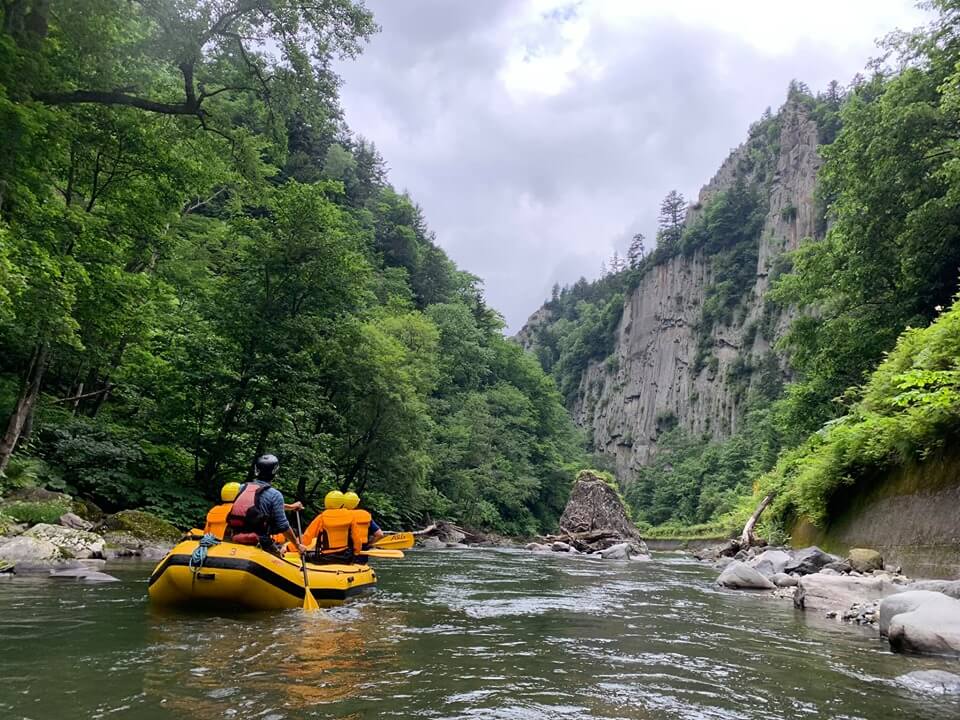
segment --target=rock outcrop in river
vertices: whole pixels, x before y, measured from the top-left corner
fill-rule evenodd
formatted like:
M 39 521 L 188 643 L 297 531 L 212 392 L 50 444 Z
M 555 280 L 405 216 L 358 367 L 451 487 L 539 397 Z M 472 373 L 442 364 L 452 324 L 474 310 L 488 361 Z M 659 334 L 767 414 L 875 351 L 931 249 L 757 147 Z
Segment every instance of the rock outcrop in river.
M 635 525 L 630 519 L 625 506 L 617 491 L 593 470 L 583 470 L 579 474 L 571 491 L 570 497 L 559 522 L 559 534 L 547 536 L 544 543 L 530 543 L 528 549 L 573 553 L 585 553 L 605 559 L 645 559 L 649 557 L 647 547 Z

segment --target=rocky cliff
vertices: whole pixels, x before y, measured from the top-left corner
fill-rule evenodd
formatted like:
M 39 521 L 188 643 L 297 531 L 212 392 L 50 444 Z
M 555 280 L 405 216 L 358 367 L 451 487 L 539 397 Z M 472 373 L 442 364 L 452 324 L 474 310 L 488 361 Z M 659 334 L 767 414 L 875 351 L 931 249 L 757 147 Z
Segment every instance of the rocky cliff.
M 803 102 L 788 102 L 778 114 L 754 126 L 747 142 L 733 151 L 687 212 L 686 225 L 689 230 L 701 221 L 712 200 L 736 187 L 747 188 L 760 199 L 759 213 L 766 209 L 761 227 L 744 256 L 755 262 L 755 272 L 742 268 L 743 287 L 732 289 L 739 295 L 735 310 L 718 322 L 703 311 L 718 291 L 729 273 L 721 279 L 716 256 L 707 248 L 677 253 L 662 262 L 648 264 L 636 287 L 626 295 L 621 319 L 615 331 L 614 350 L 608 358 L 589 362 L 570 407 L 577 423 L 589 431 L 596 452 L 614 455 L 618 479 L 629 482 L 630 470 L 645 463 L 655 450 L 659 434 L 677 425 L 695 434 L 723 438 L 737 430 L 749 389 L 760 383 L 783 380 L 783 363 L 772 351 L 772 344 L 788 324 L 790 311 L 773 306 L 766 297 L 779 258 L 806 237 L 816 237 L 823 229 L 814 198 L 815 179 L 820 163 L 817 126 Z M 534 347 L 538 331 L 551 320 L 548 308 L 540 308 L 517 337 L 527 347 Z

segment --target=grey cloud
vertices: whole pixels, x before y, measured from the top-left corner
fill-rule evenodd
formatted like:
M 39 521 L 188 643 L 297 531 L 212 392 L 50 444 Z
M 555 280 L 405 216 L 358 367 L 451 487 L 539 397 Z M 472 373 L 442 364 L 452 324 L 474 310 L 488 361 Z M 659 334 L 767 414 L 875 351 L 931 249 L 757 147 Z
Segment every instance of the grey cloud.
M 572 283 L 580 276 L 596 277 L 600 263 L 616 246 L 622 254 L 632 233 L 643 231 L 652 243 L 659 200 L 674 187 L 692 198 L 767 105 L 779 106 L 791 77 L 802 78 L 816 89 L 835 77 L 845 81 L 863 61 L 810 45 L 796 55 L 771 60 L 735 38 L 663 19 L 627 34 L 616 27 L 594 27 L 584 49 L 604 65 L 599 77 L 582 71 L 571 78 L 571 87 L 558 95 L 516 103 L 498 80 L 505 58 L 514 43 L 512 19 L 521 1 L 471 2 L 384 0 L 369 3 L 383 29 L 360 59 L 342 67 L 344 105 L 351 128 L 375 141 L 391 167 L 391 180 L 421 203 L 440 243 L 461 267 L 484 278 L 489 302 L 504 314 L 514 332 L 548 294 L 553 282 Z M 530 53 L 552 47 L 556 28 L 567 16 L 562 13 L 545 19 L 531 36 L 521 38 Z

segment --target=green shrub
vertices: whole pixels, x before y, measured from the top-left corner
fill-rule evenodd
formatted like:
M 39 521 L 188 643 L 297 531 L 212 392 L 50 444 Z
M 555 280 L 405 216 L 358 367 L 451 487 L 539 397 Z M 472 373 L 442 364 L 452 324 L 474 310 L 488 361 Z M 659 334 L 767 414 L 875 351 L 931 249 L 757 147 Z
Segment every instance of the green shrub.
M 18 522 L 32 524 L 43 523 L 56 524 L 61 516 L 71 510 L 69 502 L 66 498 L 48 501 L 15 501 L 2 505 L 2 513 Z

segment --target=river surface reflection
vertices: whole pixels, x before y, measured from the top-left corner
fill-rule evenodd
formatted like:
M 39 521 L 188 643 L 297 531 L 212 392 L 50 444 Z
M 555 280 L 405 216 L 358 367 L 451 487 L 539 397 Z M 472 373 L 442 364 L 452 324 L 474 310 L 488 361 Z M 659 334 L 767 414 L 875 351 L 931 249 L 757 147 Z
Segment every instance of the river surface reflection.
M 411 551 L 404 561 L 379 561 L 380 592 L 348 605 L 312 615 L 296 611 L 222 616 L 157 610 L 146 603 L 147 564 L 118 564 L 107 569 L 124 582 L 89 586 L 32 578 L 0 579 L 0 718 L 139 718 L 222 718 L 408 718 L 545 720 L 549 718 L 595 718 L 731 720 L 735 718 L 960 718 L 960 699 L 918 696 L 892 682 L 897 675 L 918 669 L 944 669 L 960 673 L 960 662 L 892 655 L 874 633 L 796 612 L 788 603 L 714 589 L 715 572 L 677 555 L 661 555 L 648 564 L 614 564 L 504 550 Z

